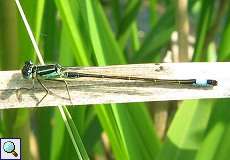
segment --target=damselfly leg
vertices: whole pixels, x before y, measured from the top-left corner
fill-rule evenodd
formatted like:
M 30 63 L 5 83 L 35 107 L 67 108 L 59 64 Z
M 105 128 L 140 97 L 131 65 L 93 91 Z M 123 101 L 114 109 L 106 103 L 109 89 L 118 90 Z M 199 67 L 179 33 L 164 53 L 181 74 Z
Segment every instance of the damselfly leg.
M 39 78 L 36 78 L 36 79 L 42 87 L 46 92 L 46 93 L 39 101 L 36 105 L 38 106 L 46 97 L 48 94 L 52 93 L 41 81 Z M 65 84 L 66 90 L 67 91 L 69 100 L 72 105 L 72 100 L 70 94 L 68 85 L 66 81 L 65 80 L 53 79 L 45 79 L 49 81 L 63 82 Z
M 46 94 L 39 100 L 40 101 L 36 103 L 36 106 L 38 106 L 50 92 L 48 88 L 39 80 L 40 79 L 36 77 L 36 79 L 46 92 Z
M 64 82 L 65 84 L 66 89 L 69 99 L 69 100 L 72 105 L 72 98 L 71 98 L 69 89 L 67 81 L 59 79 L 49 79 L 47 80 L 51 81 Z

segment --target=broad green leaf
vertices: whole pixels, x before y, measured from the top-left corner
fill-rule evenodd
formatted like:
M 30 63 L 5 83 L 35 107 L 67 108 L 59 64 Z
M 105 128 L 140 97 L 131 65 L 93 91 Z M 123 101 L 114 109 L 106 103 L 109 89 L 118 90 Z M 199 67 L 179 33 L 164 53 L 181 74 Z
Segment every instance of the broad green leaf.
M 212 109 L 212 101 L 204 100 L 202 101 L 196 100 L 192 101 L 184 101 L 180 106 L 175 116 L 167 134 L 166 140 L 164 143 L 159 155 L 158 159 L 161 160 L 185 160 L 183 159 L 189 160 L 193 160 L 196 156 L 197 150 L 199 149 L 205 134 L 205 133 L 209 120 Z
M 102 9 L 98 1 L 86 1 L 87 20 L 88 20 L 89 29 L 91 41 L 95 54 L 96 59 L 98 64 L 100 65 L 113 64 L 124 64 L 125 62 L 124 56 L 123 56 L 121 51 L 110 28 Z
M 193 61 L 203 61 L 207 60 L 207 55 L 206 51 L 207 51 L 205 47 L 208 44 L 204 44 L 206 43 L 206 39 L 208 31 L 210 27 L 212 21 L 212 17 L 214 12 L 213 13 L 214 7 L 214 1 L 212 0 L 202 0 L 202 4 L 201 13 L 199 21 L 197 33 L 196 37 L 196 41 L 195 48 L 193 56 Z
M 80 64 L 84 65 L 88 65 L 91 64 L 91 60 L 87 57 L 90 57 L 90 53 L 88 53 L 89 49 L 86 47 L 88 47 L 84 42 L 83 34 L 81 31 L 80 26 L 77 25 L 75 17 L 73 17 L 77 14 L 74 14 L 72 10 L 70 1 L 55 0 L 59 13 L 60 11 L 62 21 L 64 22 L 68 29 L 71 39 L 70 43 L 72 43 L 74 48 L 73 49 L 76 61 Z M 81 15 L 78 16 L 81 17 Z
M 224 100 L 218 100 L 214 105 L 207 130 L 201 146 L 199 150 L 195 159 L 198 160 L 228 160 L 229 158 L 230 141 L 229 142 L 230 138 L 229 136 L 230 132 L 230 124 L 229 126 L 230 119 L 229 115 L 230 111 L 229 104 L 230 101 L 228 99 Z
M 229 43 L 230 39 L 230 8 L 229 6 L 227 15 L 226 19 L 227 18 L 225 22 L 225 26 L 221 36 L 220 47 L 219 45 L 218 56 L 218 60 L 223 61 L 228 61 L 230 57 L 230 47 Z
M 60 39 L 61 39 L 62 34 L 62 30 L 63 30 L 59 25 L 57 9 L 54 1 L 46 1 L 45 5 L 44 14 L 44 24 L 46 25 L 43 25 L 41 36 L 41 40 L 43 40 L 43 46 L 44 58 L 46 63 L 51 63 L 58 62 L 58 55 L 61 49 L 60 44 L 63 44 Z M 71 56 L 67 56 L 65 57 L 69 57 Z M 68 41 L 67 38 L 66 41 Z M 68 47 L 69 46 L 65 47 L 68 48 Z

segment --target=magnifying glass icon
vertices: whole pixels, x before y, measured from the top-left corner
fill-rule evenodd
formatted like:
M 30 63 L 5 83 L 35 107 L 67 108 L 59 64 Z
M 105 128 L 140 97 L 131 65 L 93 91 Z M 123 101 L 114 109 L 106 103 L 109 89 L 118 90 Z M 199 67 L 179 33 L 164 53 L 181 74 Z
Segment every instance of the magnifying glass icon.
M 9 141 L 8 141 L 3 144 L 3 148 L 5 152 L 13 154 L 16 158 L 18 155 L 15 150 L 15 146 L 13 142 Z

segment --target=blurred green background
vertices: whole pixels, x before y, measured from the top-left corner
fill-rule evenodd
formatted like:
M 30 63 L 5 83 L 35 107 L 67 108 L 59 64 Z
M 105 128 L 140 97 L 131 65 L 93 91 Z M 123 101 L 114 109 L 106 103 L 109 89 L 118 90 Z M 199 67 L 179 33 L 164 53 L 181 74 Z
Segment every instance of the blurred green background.
M 89 66 L 134 63 L 160 62 L 217 61 L 228 61 L 230 57 L 230 0 L 160 0 L 73 0 L 20 0 L 22 6 L 38 43 L 46 63 L 58 63 L 68 66 Z M 22 147 L 23 159 L 39 160 L 88 159 L 105 160 L 115 159 L 124 160 L 128 159 L 133 160 L 147 159 L 152 160 L 229 160 L 230 140 L 230 108 L 228 99 L 216 100 L 200 100 L 139 103 L 67 107 L 63 107 L 63 115 L 56 106 L 36 109 L 19 109 L 1 110 L 0 119 L 0 137 L 22 137 Z M 26 60 L 30 59 L 37 63 L 37 58 L 24 25 L 16 7 L 14 0 L 0 0 L 0 64 L 1 70 L 20 69 Z M 63 119 L 67 115 L 67 122 Z M 70 126 L 68 131 L 65 125 Z

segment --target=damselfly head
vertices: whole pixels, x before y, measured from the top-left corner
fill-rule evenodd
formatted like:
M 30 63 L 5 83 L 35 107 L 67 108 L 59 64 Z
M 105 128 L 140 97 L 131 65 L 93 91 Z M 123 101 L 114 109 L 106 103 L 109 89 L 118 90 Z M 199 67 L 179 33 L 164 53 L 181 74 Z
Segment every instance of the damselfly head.
M 32 72 L 34 64 L 33 64 L 31 60 L 27 61 L 26 61 L 21 71 L 22 73 L 23 78 L 28 79 L 32 78 Z

